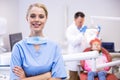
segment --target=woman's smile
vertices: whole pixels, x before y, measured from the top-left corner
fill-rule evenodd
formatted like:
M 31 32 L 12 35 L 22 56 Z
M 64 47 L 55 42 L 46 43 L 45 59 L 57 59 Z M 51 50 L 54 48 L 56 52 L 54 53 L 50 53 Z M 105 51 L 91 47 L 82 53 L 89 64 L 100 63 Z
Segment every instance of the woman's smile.
M 32 23 L 32 24 L 34 28 L 39 28 L 41 25 L 41 23 L 35 22 Z

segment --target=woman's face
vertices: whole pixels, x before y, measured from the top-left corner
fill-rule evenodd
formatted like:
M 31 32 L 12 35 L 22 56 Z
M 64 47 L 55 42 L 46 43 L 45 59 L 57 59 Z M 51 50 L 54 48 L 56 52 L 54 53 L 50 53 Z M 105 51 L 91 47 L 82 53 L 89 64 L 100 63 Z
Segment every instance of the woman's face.
M 32 7 L 29 11 L 27 18 L 28 23 L 29 21 L 30 28 L 32 32 L 42 32 L 43 29 L 47 19 L 45 12 L 43 8 L 36 7 Z

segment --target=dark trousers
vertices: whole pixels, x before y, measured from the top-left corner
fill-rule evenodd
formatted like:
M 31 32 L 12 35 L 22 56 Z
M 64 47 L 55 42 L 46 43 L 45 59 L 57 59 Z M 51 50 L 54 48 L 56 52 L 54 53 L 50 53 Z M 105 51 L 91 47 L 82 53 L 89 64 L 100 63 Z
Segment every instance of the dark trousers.
M 77 71 L 69 71 L 69 77 L 70 75 L 69 80 L 80 80 L 79 76 Z

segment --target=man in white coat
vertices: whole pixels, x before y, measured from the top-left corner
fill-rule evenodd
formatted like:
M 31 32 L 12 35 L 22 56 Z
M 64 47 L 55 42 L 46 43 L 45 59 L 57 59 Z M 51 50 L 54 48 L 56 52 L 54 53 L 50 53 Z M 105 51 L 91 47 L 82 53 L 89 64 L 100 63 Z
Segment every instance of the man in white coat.
M 68 43 L 68 53 L 74 53 L 83 52 L 84 49 L 88 47 L 88 44 L 85 38 L 84 34 L 87 28 L 88 27 L 84 25 L 85 14 L 82 12 L 76 12 L 74 16 L 74 22 L 67 28 L 66 32 L 66 36 Z M 67 63 L 67 67 L 69 71 L 69 80 L 80 80 L 78 74 L 77 70 L 78 72 L 78 63 L 81 63 L 77 61 L 72 61 Z

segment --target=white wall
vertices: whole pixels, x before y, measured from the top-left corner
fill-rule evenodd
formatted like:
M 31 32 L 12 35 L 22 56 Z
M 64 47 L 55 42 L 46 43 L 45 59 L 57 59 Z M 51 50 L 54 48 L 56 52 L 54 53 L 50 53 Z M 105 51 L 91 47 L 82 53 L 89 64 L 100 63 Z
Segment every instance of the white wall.
M 0 0 L 0 15 L 1 17 L 5 17 L 7 20 L 7 33 L 11 33 L 18 32 L 19 31 L 19 27 L 18 22 L 19 22 L 18 15 L 19 17 L 18 8 L 18 0 L 11 0 L 13 1 L 9 0 Z
M 25 21 L 25 16 L 26 12 L 25 12 L 28 7 L 28 5 L 32 3 L 33 2 L 40 2 L 45 3 L 48 9 L 49 15 L 48 21 L 46 25 L 45 32 L 46 35 L 55 41 L 62 43 L 65 39 L 65 35 L 64 37 L 66 26 L 67 24 L 67 26 L 71 24 L 73 20 L 73 16 L 76 11 L 83 11 L 86 15 L 86 22 L 84 22 L 88 25 L 90 25 L 90 16 L 101 16 L 116 17 L 120 17 L 120 11 L 119 9 L 120 5 L 120 0 L 65 0 L 59 0 L 61 1 L 55 0 L 51 0 L 53 1 L 47 0 L 25 0 L 19 0 L 20 4 L 19 6 L 20 12 L 20 21 L 21 31 L 23 32 L 24 36 L 28 36 L 28 33 L 30 32 L 26 32 L 26 29 L 29 30 L 27 25 Z M 120 50 L 120 37 L 118 35 L 120 28 L 119 29 L 120 24 L 119 21 L 115 22 L 115 21 L 106 20 L 102 19 L 97 19 L 99 20 L 95 20 L 96 25 L 97 24 L 100 24 L 102 27 L 101 36 L 103 41 L 115 42 L 115 44 L 116 50 Z M 115 37 L 114 38 L 112 37 L 111 36 L 111 35 Z
M 74 13 L 77 11 L 83 11 L 86 15 L 86 22 L 84 22 L 88 25 L 90 25 L 90 16 L 99 16 L 114 17 L 118 17 L 120 18 L 120 9 L 119 11 L 120 5 L 120 0 L 67 0 L 68 2 L 67 1 L 68 11 L 68 24 L 71 24 L 73 20 L 72 21 Z M 108 42 L 115 42 L 115 50 L 117 51 L 119 50 L 120 52 L 120 38 L 118 34 L 119 34 L 120 30 L 120 20 L 119 21 L 115 20 L 103 19 L 94 19 L 95 24 L 97 24 L 101 25 L 102 30 L 101 33 L 101 37 L 103 41 Z
M 25 18 L 26 14 L 26 11 L 29 5 L 30 4 L 34 2 L 39 2 L 43 3 L 47 6 L 49 14 L 48 16 L 48 20 L 46 26 L 44 30 L 45 34 L 46 35 L 51 39 L 62 44 L 65 39 L 65 33 L 66 27 L 72 23 L 74 14 L 77 11 L 83 11 L 86 15 L 86 21 L 85 23 L 89 25 L 90 23 L 90 16 L 101 16 L 120 17 L 120 9 L 119 11 L 120 5 L 120 0 L 11 0 L 0 0 L 0 7 L 1 13 L 0 11 L 0 16 L 6 17 L 7 18 L 9 27 L 8 28 L 7 34 L 11 33 L 20 32 L 20 30 L 23 34 L 23 37 L 25 37 L 29 35 L 29 27 Z M 96 22 L 94 23 L 98 24 L 97 23 L 102 25 L 102 29 L 101 34 L 103 42 L 104 41 L 111 41 L 115 42 L 115 44 L 116 50 L 120 50 L 120 38 L 118 34 L 120 30 L 120 21 L 101 20 L 97 19 L 99 20 L 95 20 Z
M 4 35 L 5 49 L 6 47 L 9 51 L 9 39 L 8 35 L 11 33 L 15 33 L 20 31 L 19 26 L 18 22 L 19 24 L 19 17 L 18 19 L 19 14 L 18 9 L 18 0 L 11 0 L 13 1 L 9 0 L 0 0 L 0 17 L 3 17 L 7 19 L 7 31 L 5 35 Z

